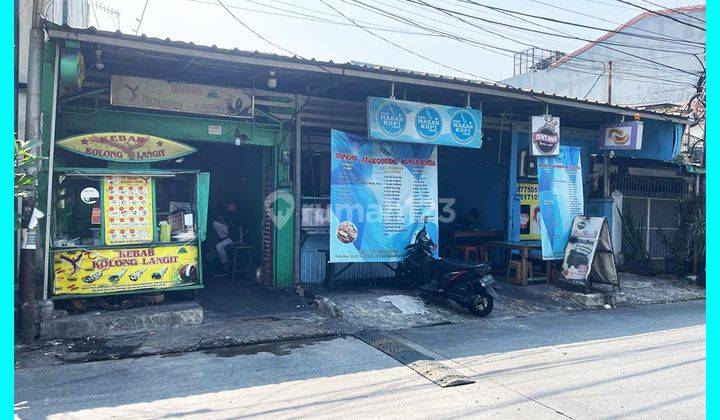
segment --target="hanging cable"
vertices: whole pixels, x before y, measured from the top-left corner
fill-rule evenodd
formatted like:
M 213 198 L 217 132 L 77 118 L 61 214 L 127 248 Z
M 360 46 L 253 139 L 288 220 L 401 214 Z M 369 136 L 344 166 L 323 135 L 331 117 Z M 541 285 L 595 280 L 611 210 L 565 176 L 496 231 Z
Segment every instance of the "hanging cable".
M 578 15 L 601 21 L 622 27 L 625 27 L 626 23 L 622 23 L 597 16 L 567 8 L 565 8 L 539 0 L 530 0 L 528 1 L 546 6 Z M 683 41 L 683 39 L 681 38 L 674 37 L 644 28 L 640 28 L 632 27 L 632 30 L 640 32 L 645 32 L 651 34 L 664 36 L 670 39 Z
M 642 1 L 651 5 L 672 11 L 672 12 L 680 14 L 692 19 L 698 21 L 702 23 L 706 23 L 706 21 L 697 17 L 688 14 L 678 8 L 672 8 L 656 3 L 646 0 L 642 0 Z
M 416 4 L 422 4 L 434 9 L 447 12 L 456 15 L 464 16 L 473 19 L 505 26 L 520 30 L 550 35 L 564 38 L 568 36 L 542 31 L 529 28 L 503 23 L 473 15 L 447 9 L 433 5 L 421 0 L 404 0 Z M 696 76 L 696 73 L 688 71 L 666 64 L 625 51 L 610 47 L 607 42 L 597 41 L 593 41 L 579 37 L 572 36 L 572 38 L 583 41 L 600 45 L 604 48 L 645 61 L 649 62 L 684 73 Z M 633 48 L 641 48 L 636 46 Z
M 597 84 L 598 82 L 605 73 L 607 69 L 604 69 L 602 73 L 599 74 L 597 78 L 588 91 L 583 97 L 582 99 L 586 99 L 587 97 Z
M 704 32 L 707 30 L 702 27 L 686 22 L 685 22 L 667 14 L 663 13 L 638 5 L 626 0 L 615 0 L 621 3 L 629 5 L 645 11 L 671 20 L 681 24 L 689 26 L 700 30 Z M 672 8 L 668 10 L 673 10 Z
M 658 41 L 685 44 L 703 45 L 702 43 L 691 41 L 672 39 L 665 37 L 658 37 L 640 34 L 630 33 L 626 31 L 621 31 L 577 23 L 562 20 L 550 17 L 531 14 L 483 4 L 473 0 L 461 0 L 462 2 L 485 8 L 490 10 L 538 19 L 561 24 L 571 26 L 600 31 L 609 33 Z
M 138 35 L 139 32 L 143 21 L 144 17 L 149 1 L 150 0 L 146 0 L 143 8 L 141 14 L 140 18 L 138 20 L 138 25 L 134 32 L 135 32 L 135 35 Z
M 468 72 L 446 65 L 402 46 L 399 44 L 373 32 L 354 21 L 353 19 L 344 14 L 324 0 L 319 0 L 325 5 L 351 22 L 356 26 L 371 35 L 402 50 L 407 52 L 420 58 L 445 68 L 477 78 L 495 83 L 494 80 L 487 78 Z

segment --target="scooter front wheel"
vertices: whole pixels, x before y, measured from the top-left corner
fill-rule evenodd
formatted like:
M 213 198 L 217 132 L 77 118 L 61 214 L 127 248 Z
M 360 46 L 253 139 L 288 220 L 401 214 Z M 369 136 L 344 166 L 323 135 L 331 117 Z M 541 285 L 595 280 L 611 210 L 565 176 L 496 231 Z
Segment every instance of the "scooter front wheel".
M 484 317 L 488 315 L 492 312 L 494 305 L 494 300 L 485 290 L 481 290 L 478 294 L 471 295 L 468 299 L 466 307 L 471 313 L 477 316 Z

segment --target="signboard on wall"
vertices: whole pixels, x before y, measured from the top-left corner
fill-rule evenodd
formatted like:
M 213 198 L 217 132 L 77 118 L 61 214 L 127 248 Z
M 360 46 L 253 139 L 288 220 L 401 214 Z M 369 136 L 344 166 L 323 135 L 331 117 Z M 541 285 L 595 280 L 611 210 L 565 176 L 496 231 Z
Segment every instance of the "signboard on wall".
M 193 153 L 197 149 L 178 142 L 154 136 L 134 133 L 114 132 L 104 132 L 79 135 L 63 139 L 57 142 L 57 146 L 75 153 L 90 157 L 109 161 L 134 163 L 163 161 L 178 158 Z
M 58 250 L 53 252 L 53 275 L 54 295 L 88 295 L 147 289 L 161 289 L 198 284 L 198 248 L 194 245 L 162 246 L 157 247 L 84 250 Z
M 254 98 L 251 90 L 175 82 L 163 80 L 119 75 L 112 75 L 111 80 L 111 105 L 173 111 L 177 112 L 240 118 L 254 118 Z
M 331 141 L 330 262 L 399 262 L 405 257 L 405 247 L 413 242 L 415 234 L 422 228 L 426 215 L 428 219 L 427 231 L 431 239 L 438 245 L 437 147 L 430 145 L 371 141 L 365 138 L 332 129 Z
M 521 199 L 520 204 L 520 240 L 540 240 L 540 227 L 541 215 L 538 197 L 538 183 L 518 183 L 517 192 Z
M 558 156 L 538 157 L 538 194 L 540 210 L 542 216 L 540 226 L 543 260 L 562 260 L 574 217 L 584 213 L 584 203 L 580 147 L 560 146 Z
M 600 131 L 599 145 L 599 149 L 604 150 L 641 150 L 642 146 L 643 128 L 643 122 L 639 121 L 626 122 L 603 126 Z
M 562 271 L 562 278 L 569 283 L 581 286 L 587 286 L 592 276 L 592 282 L 608 284 L 619 287 L 619 281 L 616 270 L 613 254 L 613 250 L 609 232 L 607 220 L 605 217 L 596 217 L 578 216 L 573 220 L 570 236 L 565 250 Z
M 105 244 L 110 245 L 148 243 L 153 241 L 154 231 L 153 183 L 151 177 L 131 176 L 108 176 L 103 178 L 103 200 L 104 232 Z
M 384 98 L 368 97 L 368 133 L 372 140 L 404 142 L 461 147 L 478 148 L 482 147 L 482 111 L 474 109 L 428 104 Z
M 559 153 L 560 139 L 560 121 L 558 117 L 554 117 L 550 115 L 544 115 L 540 116 L 532 116 L 530 123 L 531 130 L 530 137 L 530 150 L 531 156 L 554 156 Z

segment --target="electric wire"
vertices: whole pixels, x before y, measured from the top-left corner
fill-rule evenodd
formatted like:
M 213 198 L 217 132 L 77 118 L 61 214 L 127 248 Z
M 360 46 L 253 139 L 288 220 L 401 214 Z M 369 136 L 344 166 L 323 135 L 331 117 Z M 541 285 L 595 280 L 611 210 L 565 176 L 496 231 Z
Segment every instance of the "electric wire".
M 663 48 L 657 48 L 644 45 L 630 44 L 603 39 L 604 36 L 594 40 L 579 37 L 573 34 L 559 30 L 556 28 L 541 24 L 524 18 L 518 17 L 509 12 L 497 9 L 496 11 L 504 15 L 512 17 L 516 17 L 522 21 L 557 33 L 533 30 L 526 28 L 509 25 L 505 23 L 492 21 L 498 24 L 504 24 L 522 30 L 528 30 L 552 36 L 563 36 L 572 39 L 581 40 L 593 44 L 601 45 L 611 50 L 618 51 L 605 46 L 610 45 L 619 47 L 628 48 L 641 49 L 645 51 L 656 51 L 692 55 L 693 53 L 682 50 L 670 50 Z M 479 3 L 467 0 L 457 0 L 462 2 L 480 5 Z M 624 51 L 619 51 L 625 54 L 631 54 Z M 427 2 L 421 1 L 421 3 L 428 4 Z M 700 43 L 698 47 L 704 45 Z M 475 18 L 481 19 L 476 16 Z
M 90 3 L 94 18 L 95 18 L 95 23 L 98 27 L 99 26 L 99 22 L 96 11 L 95 5 L 93 0 L 89 0 L 89 4 Z
M 626 0 L 615 0 L 621 3 L 629 5 L 645 11 L 674 21 L 678 23 L 692 27 L 700 30 L 704 32 L 706 31 L 705 28 L 686 22 L 685 22 L 667 14 L 658 12 L 648 8 L 638 5 Z M 675 9 L 670 9 L 673 10 Z
M 143 7 L 140 18 L 139 18 L 137 27 L 134 32 L 136 36 L 139 33 L 145 14 L 149 1 L 150 0 L 146 0 Z
M 540 49 L 541 50 L 549 51 L 548 47 L 540 47 L 534 44 L 527 42 L 520 42 L 519 39 L 527 39 L 519 34 L 505 32 L 501 29 L 495 28 L 491 30 L 469 22 L 457 16 L 447 15 L 468 25 L 472 29 L 462 26 L 454 25 L 445 21 L 438 21 L 436 17 L 432 17 L 433 21 L 471 32 L 485 34 L 489 34 L 518 44 Z M 374 3 L 379 3 L 386 6 L 412 14 L 414 16 L 418 16 L 429 17 L 414 10 L 410 11 L 378 0 L 374 0 Z M 378 11 L 386 17 L 389 12 L 383 9 L 379 9 L 364 3 L 357 1 L 355 3 L 363 4 L 367 10 L 374 11 Z M 392 18 L 406 24 L 415 24 L 412 20 L 402 16 L 392 15 Z M 602 63 L 610 59 L 620 61 L 617 57 L 593 51 L 593 55 L 608 57 Z M 637 63 L 633 64 L 637 67 L 643 67 L 660 69 L 661 68 L 647 63 Z M 576 57 L 572 57 L 577 60 L 581 60 L 600 62 L 601 60 Z M 573 50 L 577 49 L 577 45 L 571 45 L 569 48 Z M 424 7 L 414 4 L 409 4 L 410 6 L 424 8 Z M 562 44 L 569 45 L 555 40 L 555 44 Z M 478 28 L 483 28 L 482 32 L 474 30 Z M 537 35 L 536 37 L 531 41 L 537 41 Z M 522 20 L 513 17 L 513 19 L 521 21 Z M 513 55 L 519 53 L 514 50 Z M 342 0 L 343 2 L 348 3 L 348 0 Z M 667 55 L 661 58 L 672 56 Z
M 452 70 L 461 73 L 480 79 L 486 80 L 495 83 L 496 81 L 447 65 L 418 53 L 380 35 L 376 34 L 370 30 L 360 25 L 351 18 L 338 10 L 324 0 L 319 0 L 328 7 L 344 17 L 356 26 L 371 35 L 402 50 L 407 52 L 420 58 L 435 64 Z
M 589 94 L 590 94 L 597 84 L 598 82 L 605 73 L 606 71 L 605 69 L 603 72 L 599 74 L 597 78 L 592 85 L 588 91 L 583 97 L 582 99 L 586 99 Z
M 541 33 L 564 38 L 568 36 L 555 33 L 547 32 L 529 28 L 503 23 L 473 15 L 447 9 L 433 5 L 421 0 L 404 0 L 406 1 L 418 4 L 422 4 L 439 11 L 444 11 L 456 15 L 464 16 L 476 20 L 497 24 L 514 28 L 520 30 L 537 33 Z M 579 37 L 572 36 L 572 38 L 595 44 L 600 45 L 604 48 L 626 55 L 642 60 L 646 61 L 684 73 L 696 76 L 697 73 L 688 71 L 666 64 L 632 53 L 607 46 L 608 42 L 593 41 Z M 641 48 L 636 46 L 633 48 Z M 644 48 L 642 49 L 646 50 L 649 48 Z
M 408 18 L 400 16 L 386 10 L 369 5 L 358 0 L 353 0 L 354 3 L 358 3 L 364 6 L 366 10 L 376 11 L 383 16 L 392 18 L 403 23 L 412 25 L 428 30 L 434 30 L 434 29 L 417 23 Z M 576 57 L 577 60 L 582 61 L 586 61 L 594 63 L 604 63 L 604 61 L 587 59 L 580 57 Z M 452 36 L 450 37 L 463 43 L 466 40 L 461 37 Z M 475 25 L 459 17 L 454 17 L 469 25 L 473 26 Z M 533 45 L 519 42 L 506 37 L 501 36 L 501 37 L 526 45 L 536 47 Z M 667 82 L 674 83 L 678 82 L 673 80 Z M 598 73 L 588 73 L 594 76 Z M 643 75 L 636 75 L 640 77 L 647 77 Z M 500 53 L 498 54 L 507 56 L 507 55 Z M 347 0 L 343 0 L 346 4 Z M 398 9 L 403 10 L 408 11 L 405 9 Z M 511 49 L 510 51 L 514 53 Z
M 641 0 L 644 2 L 654 6 L 673 11 L 674 12 L 685 16 L 694 20 L 698 21 L 702 23 L 706 23 L 706 21 L 697 17 L 688 14 L 678 8 L 673 8 L 661 5 L 662 4 L 655 3 L 651 1 L 645 0 Z
M 528 0 L 534 3 L 539 4 L 578 15 L 616 25 L 620 28 L 624 26 L 625 30 L 630 29 L 640 32 L 644 32 L 652 34 L 664 36 L 670 39 L 683 40 L 682 38 L 678 38 L 647 29 L 643 28 L 625 27 L 626 23 L 622 23 L 586 13 L 567 8 L 565 8 L 539 0 Z
M 270 10 L 266 10 L 256 9 L 234 5 L 226 4 L 228 8 L 269 15 L 307 21 L 311 21 L 349 27 L 355 26 L 349 23 L 337 21 L 319 16 L 298 12 L 291 10 L 270 6 L 255 1 L 245 0 L 255 4 L 262 5 Z M 400 33 L 409 35 L 432 36 L 437 36 L 425 33 L 410 31 L 404 31 L 400 29 L 376 25 L 370 22 L 364 21 L 358 21 L 367 24 L 371 29 L 382 31 Z M 184 0 L 193 3 L 217 6 L 216 1 L 206 0 Z M 277 10 L 287 12 L 287 13 L 272 12 L 271 10 Z
M 485 4 L 472 0 L 461 0 L 462 2 L 489 9 L 494 11 L 501 12 L 538 19 L 570 26 L 578 27 L 586 29 L 590 29 L 607 33 L 618 34 L 645 39 L 682 44 L 690 44 L 701 45 L 703 44 L 693 41 L 681 40 L 664 37 L 658 37 L 632 33 L 597 27 L 595 26 L 566 21 L 546 16 L 542 16 L 493 6 Z

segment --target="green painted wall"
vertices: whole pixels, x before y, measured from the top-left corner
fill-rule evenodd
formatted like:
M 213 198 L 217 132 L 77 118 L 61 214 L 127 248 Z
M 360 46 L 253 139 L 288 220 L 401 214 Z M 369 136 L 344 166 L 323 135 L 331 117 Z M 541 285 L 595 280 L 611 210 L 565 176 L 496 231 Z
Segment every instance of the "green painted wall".
M 236 129 L 248 137 L 247 145 L 267 146 L 265 154 L 267 158 L 266 163 L 274 166 L 275 184 L 287 186 L 289 177 L 287 168 L 279 163 L 278 157 L 287 137 L 279 126 L 259 126 L 246 122 L 231 122 L 209 118 L 203 118 L 119 110 L 93 110 L 62 107 L 58 121 L 58 139 L 75 134 L 105 131 L 128 131 L 155 135 L 172 139 L 179 139 L 191 141 L 206 141 L 216 143 L 233 143 Z M 292 283 L 293 227 L 291 222 L 279 228 L 275 226 L 274 237 L 275 248 L 273 264 L 273 285 L 277 287 L 290 287 Z M 222 127 L 223 135 L 208 135 L 208 125 L 218 125 Z M 262 192 L 262 185 L 258 185 L 258 192 Z M 203 147 L 196 142 L 195 147 Z M 291 195 L 292 190 L 285 188 Z
M 58 112 L 56 124 L 56 141 L 74 134 L 108 131 L 120 131 L 144 133 L 172 139 L 180 139 L 190 141 L 206 141 L 216 143 L 234 143 L 236 130 L 247 137 L 247 145 L 265 146 L 263 156 L 264 163 L 272 166 L 276 190 L 288 193 L 292 197 L 289 168 L 281 163 L 282 150 L 288 150 L 290 133 L 282 126 L 275 124 L 254 124 L 249 121 L 231 121 L 209 117 L 159 113 L 149 111 L 94 108 L 72 106 L 72 102 L 62 103 L 78 92 L 65 94 L 58 98 Z M 277 287 L 290 287 L 293 282 L 292 276 L 293 252 L 293 216 L 279 228 L 276 224 L 273 231 L 275 248 L 273 263 L 273 285 Z M 46 43 L 44 54 L 43 85 L 42 97 L 44 156 L 49 156 L 55 48 L 55 43 L 51 41 Z M 41 208 L 45 208 L 47 185 L 47 160 L 44 165 L 44 172 L 40 179 L 40 200 Z M 208 130 L 210 125 L 221 126 L 222 135 L 209 135 Z M 288 205 L 282 204 L 275 210 L 280 212 L 293 211 Z M 56 168 L 73 162 L 63 162 L 62 157 L 58 157 L 55 163 Z M 106 167 L 106 162 L 98 161 L 98 167 Z M 92 92 L 82 92 L 88 96 L 92 96 Z M 262 193 L 262 185 L 258 185 L 258 191 Z
M 275 204 L 276 220 L 282 222 L 275 225 L 275 236 L 274 240 L 275 246 L 274 273 L 275 285 L 278 287 L 288 288 L 292 286 L 293 282 L 293 266 L 294 256 L 293 249 L 294 243 L 293 239 L 294 233 L 294 218 L 292 214 L 294 206 L 287 201 L 280 199 Z M 281 163 L 275 165 L 276 171 L 276 189 L 280 197 L 284 197 L 292 200 L 293 194 L 292 190 L 289 186 L 289 168 Z M 287 149 L 289 146 L 286 135 L 280 146 L 274 149 L 275 154 L 274 159 L 277 162 L 281 162 L 282 151 Z M 284 213 L 287 217 L 281 217 Z
M 230 143 L 234 142 L 234 135 L 236 128 L 241 134 L 245 134 L 249 140 L 246 144 L 261 146 L 275 146 L 281 136 L 279 126 L 259 125 L 246 122 L 239 122 L 216 119 L 154 113 L 146 113 L 134 111 L 81 109 L 64 106 L 60 109 L 62 120 L 59 125 L 59 139 L 73 134 L 108 131 L 121 131 L 155 135 L 171 139 L 222 142 Z M 222 127 L 222 135 L 208 135 L 208 128 L 213 125 Z

